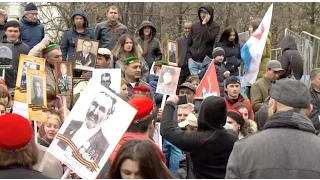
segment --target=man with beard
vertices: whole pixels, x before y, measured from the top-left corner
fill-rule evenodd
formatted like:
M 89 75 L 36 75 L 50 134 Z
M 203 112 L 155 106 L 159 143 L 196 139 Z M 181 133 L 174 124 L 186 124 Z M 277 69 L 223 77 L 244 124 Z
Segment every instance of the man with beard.
M 89 106 L 85 117 L 85 121 L 72 120 L 65 131 L 63 135 L 66 139 L 67 138 L 72 141 L 77 148 L 79 153 L 85 160 L 99 164 L 102 157 L 107 149 L 109 145 L 108 141 L 105 137 L 101 129 L 103 123 L 110 119 L 113 114 L 115 110 L 115 106 L 116 100 L 105 92 L 100 92 L 93 100 Z M 66 151 L 67 153 L 72 154 L 72 151 L 69 144 L 61 140 L 57 144 L 60 148 Z

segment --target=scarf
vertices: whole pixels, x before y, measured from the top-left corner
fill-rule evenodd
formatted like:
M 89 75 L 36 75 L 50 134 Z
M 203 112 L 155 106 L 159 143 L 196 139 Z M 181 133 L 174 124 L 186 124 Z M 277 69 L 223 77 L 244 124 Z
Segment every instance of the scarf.
M 117 21 L 115 22 L 108 21 L 108 25 L 112 28 L 115 35 L 118 35 L 119 31 L 117 27 L 116 29 L 117 23 Z
M 266 123 L 263 127 L 262 130 L 268 129 L 271 128 L 282 128 L 295 129 L 313 133 L 315 134 L 316 131 L 312 124 L 311 120 L 309 119 L 304 115 L 299 113 L 299 110 L 294 109 L 296 110 L 291 110 L 283 112 L 279 112 L 274 114 L 268 118 Z

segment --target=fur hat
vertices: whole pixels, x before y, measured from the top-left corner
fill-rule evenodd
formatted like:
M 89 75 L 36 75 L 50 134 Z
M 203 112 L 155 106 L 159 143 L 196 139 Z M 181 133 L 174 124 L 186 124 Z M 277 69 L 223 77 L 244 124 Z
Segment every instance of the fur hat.
M 24 14 L 34 13 L 38 13 L 38 9 L 36 5 L 32 3 L 30 3 L 26 5 L 25 9 Z
M 29 121 L 23 117 L 17 114 L 7 114 L 0 116 L 0 149 L 3 149 L 7 151 L 13 152 L 17 152 L 23 150 L 29 144 L 32 139 L 33 134 L 33 130 L 31 126 Z
M 143 120 L 143 118 L 144 118 L 152 113 L 153 107 L 153 101 L 149 98 L 142 96 L 141 97 L 137 97 L 132 99 L 128 101 L 128 105 L 129 104 L 137 110 L 137 114 L 135 116 L 133 120 L 138 122 L 139 121 Z

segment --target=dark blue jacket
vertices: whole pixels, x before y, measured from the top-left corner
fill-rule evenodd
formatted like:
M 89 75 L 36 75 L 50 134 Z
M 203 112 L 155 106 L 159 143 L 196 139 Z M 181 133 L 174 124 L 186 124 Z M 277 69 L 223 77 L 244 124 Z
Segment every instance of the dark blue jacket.
M 22 42 L 26 44 L 31 48 L 32 48 L 37 44 L 41 42 L 41 41 L 45 36 L 44 28 L 43 23 L 42 25 L 38 19 L 36 23 L 32 23 L 27 20 L 26 19 L 24 15 L 20 20 L 21 35 L 20 36 Z
M 30 50 L 29 46 L 26 44 L 21 42 L 20 39 L 15 43 L 13 45 L 13 50 L 12 65 L 12 69 L 6 69 L 5 72 L 5 80 L 8 87 L 8 89 L 13 88 L 15 88 L 16 84 L 17 75 L 18 71 L 19 62 L 20 54 L 23 54 L 28 55 L 28 54 Z M 4 36 L 2 40 L 2 43 L 10 43 L 6 40 L 6 36 Z
M 147 82 L 150 86 L 152 91 L 153 97 L 157 107 L 160 108 L 161 106 L 163 95 L 158 93 L 156 93 L 157 83 L 158 85 L 158 79 L 159 77 L 155 75 L 152 75 L 152 74 L 148 76 L 147 81 Z
M 62 52 L 62 58 L 65 62 L 66 61 L 72 62 L 74 57 L 75 51 L 75 45 L 77 41 L 77 38 L 80 37 L 88 39 L 95 39 L 94 33 L 92 29 L 88 27 L 88 22 L 86 13 L 82 10 L 80 9 L 76 9 L 78 10 L 75 10 L 71 18 L 71 20 L 73 25 L 74 26 L 64 32 L 60 47 Z M 77 14 L 78 15 L 82 16 L 85 20 L 85 25 L 84 23 L 85 29 L 85 31 L 81 33 L 78 33 L 76 30 L 73 22 L 74 18 Z

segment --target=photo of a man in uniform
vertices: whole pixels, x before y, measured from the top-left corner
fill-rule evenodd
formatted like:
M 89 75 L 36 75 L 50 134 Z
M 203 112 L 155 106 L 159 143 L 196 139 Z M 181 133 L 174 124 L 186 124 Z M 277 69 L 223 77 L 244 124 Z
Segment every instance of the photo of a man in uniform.
M 92 101 L 88 107 L 87 112 L 85 116 L 84 121 L 76 120 L 72 120 L 63 134 L 63 136 L 71 140 L 76 147 L 78 154 L 86 160 L 90 162 L 94 162 L 98 164 L 109 146 L 109 142 L 108 141 L 103 134 L 102 129 L 102 124 L 111 118 L 115 110 L 116 99 L 104 92 L 100 92 Z M 59 140 L 57 144 L 60 148 L 71 154 L 72 154 L 72 150 L 69 144 L 61 140 Z M 89 169 L 92 171 L 94 169 Z
M 176 59 L 176 53 L 175 44 L 172 42 L 170 42 L 169 45 L 169 62 L 176 63 L 177 62 Z
M 82 51 L 77 51 L 75 55 L 76 58 L 74 59 L 76 60 L 75 63 L 77 65 L 93 67 L 95 66 L 96 59 L 96 55 L 92 52 L 97 52 L 97 50 L 93 50 L 93 42 L 89 40 L 83 40 L 82 45 Z
M 60 70 L 61 74 L 58 78 L 57 80 L 58 88 L 59 93 L 57 94 L 71 94 L 72 92 L 72 78 L 68 73 L 68 69 L 66 64 L 64 63 L 59 63 L 60 67 Z

